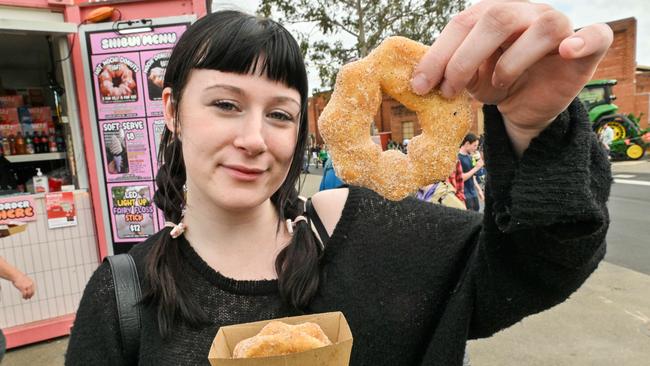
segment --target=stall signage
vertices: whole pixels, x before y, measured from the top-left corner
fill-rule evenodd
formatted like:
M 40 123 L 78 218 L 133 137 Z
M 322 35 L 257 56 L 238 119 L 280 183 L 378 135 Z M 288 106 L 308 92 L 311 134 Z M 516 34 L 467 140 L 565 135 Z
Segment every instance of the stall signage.
M 73 192 L 55 192 L 46 194 L 45 198 L 46 200 L 46 207 L 48 222 L 48 226 L 50 229 L 77 225 L 77 218 Z
M 153 203 L 153 183 L 139 185 L 123 184 L 109 184 L 111 214 L 113 219 L 112 228 L 115 235 L 114 241 L 118 243 L 123 242 L 129 242 L 138 239 L 146 238 L 154 233 L 157 229 L 156 222 L 158 218 Z
M 36 220 L 36 213 L 35 204 L 32 196 L 27 195 L 21 196 L 0 198 L 0 224 L 5 224 L 14 221 L 22 221 L 24 222 Z
M 148 134 L 148 127 L 144 118 L 137 120 L 111 121 L 101 121 L 102 145 L 105 158 L 104 161 L 106 178 L 108 182 L 129 181 L 148 181 L 153 179 L 152 160 L 150 141 Z
M 158 49 L 172 49 L 186 28 L 185 24 L 180 26 L 157 27 L 153 31 L 134 34 L 123 35 L 111 30 L 112 31 L 90 34 L 90 40 L 93 54 L 110 54 L 124 52 L 140 51 Z
M 112 241 L 115 245 L 122 243 L 132 244 L 142 241 L 157 231 L 164 221 L 160 212 L 153 203 L 155 188 L 154 180 L 158 169 L 157 158 L 161 136 L 165 128 L 162 98 L 164 76 L 174 46 L 187 28 L 187 24 L 167 24 L 152 27 L 151 31 L 131 34 L 119 34 L 113 29 L 96 30 L 86 33 L 89 67 L 86 72 L 93 90 L 97 135 L 93 137 L 101 148 L 101 161 L 104 179 L 103 191 L 106 195 L 109 211 L 106 215 L 110 221 Z

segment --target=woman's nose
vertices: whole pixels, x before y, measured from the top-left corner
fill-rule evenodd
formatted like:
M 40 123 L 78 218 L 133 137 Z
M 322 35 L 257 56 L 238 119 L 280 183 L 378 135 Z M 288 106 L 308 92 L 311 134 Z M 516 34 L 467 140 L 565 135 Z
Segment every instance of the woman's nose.
M 248 119 L 245 123 L 243 123 L 239 132 L 234 141 L 234 145 L 239 149 L 246 151 L 249 155 L 254 156 L 258 155 L 266 151 L 267 147 L 263 132 L 264 124 L 263 117 L 256 117 Z

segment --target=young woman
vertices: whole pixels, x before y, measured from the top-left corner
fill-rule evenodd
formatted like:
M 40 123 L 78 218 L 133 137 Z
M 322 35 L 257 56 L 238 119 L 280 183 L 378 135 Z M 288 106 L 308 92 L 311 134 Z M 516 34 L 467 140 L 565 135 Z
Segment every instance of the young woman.
M 605 204 L 611 180 L 607 160 L 593 134 L 581 105 L 573 100 L 611 43 L 611 32 L 604 26 L 587 27 L 574 34 L 566 17 L 545 5 L 487 0 L 454 17 L 416 69 L 412 89 L 423 94 L 438 85 L 447 96 L 466 88 L 485 104 L 486 158 L 489 175 L 485 216 L 408 199 L 393 203 L 364 188 L 350 187 L 316 193 L 311 211 L 298 197 L 294 187 L 299 176 L 307 140 L 307 78 L 299 47 L 289 33 L 276 22 L 229 11 L 206 15 L 187 30 L 174 50 L 166 72 L 163 96 L 167 128 L 162 139 L 162 165 L 157 176 L 156 202 L 172 225 L 183 223 L 186 228 L 179 236 L 179 226 L 166 228 L 132 249 L 143 287 L 142 318 L 138 359 L 125 359 L 121 342 L 113 283 L 108 263 L 102 264 L 87 284 L 72 332 L 66 359 L 67 365 L 206 365 L 210 344 L 220 326 L 305 313 L 343 311 L 355 336 L 350 365 L 461 365 L 466 338 L 487 337 L 523 318 L 562 302 L 583 283 L 604 255 L 608 218 Z

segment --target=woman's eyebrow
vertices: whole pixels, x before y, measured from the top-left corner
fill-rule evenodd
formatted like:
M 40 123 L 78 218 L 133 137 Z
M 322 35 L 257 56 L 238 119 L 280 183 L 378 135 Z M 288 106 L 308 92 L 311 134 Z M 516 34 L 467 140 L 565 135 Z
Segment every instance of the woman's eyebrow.
M 215 84 L 205 88 L 206 92 L 207 90 L 218 89 L 225 89 L 229 91 L 239 95 L 243 95 L 245 94 L 243 90 L 237 87 L 231 85 L 225 84 Z
M 300 108 L 300 102 L 299 102 L 295 99 L 291 97 L 283 96 L 276 96 L 278 97 L 274 97 L 271 99 L 275 102 L 291 102 L 297 105 L 298 108 Z

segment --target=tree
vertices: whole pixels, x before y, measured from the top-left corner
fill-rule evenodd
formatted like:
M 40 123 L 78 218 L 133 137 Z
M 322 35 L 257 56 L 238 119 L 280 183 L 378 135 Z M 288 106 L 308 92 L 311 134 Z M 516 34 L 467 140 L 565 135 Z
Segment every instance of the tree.
M 274 18 L 286 25 L 305 24 L 314 28 L 309 32 L 298 32 L 297 37 L 306 60 L 309 65 L 317 68 L 321 82 L 321 89 L 332 89 L 337 72 L 344 63 L 365 56 L 385 38 L 394 35 L 404 36 L 425 44 L 431 44 L 435 38 L 447 23 L 452 15 L 464 10 L 467 0 L 288 0 L 262 0 L 258 10 L 261 15 Z M 345 44 L 340 40 L 344 36 L 351 40 Z M 316 30 L 319 34 L 313 34 Z

